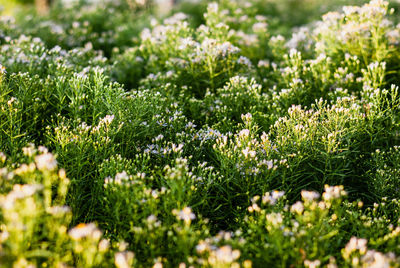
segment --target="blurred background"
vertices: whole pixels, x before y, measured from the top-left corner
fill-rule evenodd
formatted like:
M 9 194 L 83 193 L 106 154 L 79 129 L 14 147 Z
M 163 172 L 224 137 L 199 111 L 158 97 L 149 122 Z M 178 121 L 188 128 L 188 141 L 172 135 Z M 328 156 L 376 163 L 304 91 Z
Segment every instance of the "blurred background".
M 106 0 L 0 0 L 0 4 L 4 9 L 3 13 L 10 14 L 22 9 L 36 8 L 39 13 L 49 11 L 50 6 L 60 4 L 67 6 L 76 5 L 95 5 L 103 2 L 123 4 L 124 3 L 132 8 L 136 6 L 146 6 L 146 8 L 152 7 L 152 8 L 156 7 L 164 14 L 173 9 L 179 7 L 193 8 L 192 11 L 208 2 L 220 2 L 218 1 L 192 0 Z M 279 12 L 279 14 L 285 15 L 295 23 L 299 22 L 299 17 L 308 17 L 310 18 L 314 16 L 344 5 L 351 5 L 360 4 L 368 1 L 358 0 L 262 0 L 260 1 L 250 1 L 253 2 L 259 2 L 260 5 L 264 5 L 265 10 L 270 10 L 270 12 Z M 297 16 L 296 14 L 300 13 L 305 11 L 312 12 Z M 202 9 L 197 9 L 197 11 L 201 13 Z M 245 1 L 241 1 L 245 5 Z
M 308 26 L 321 18 L 322 15 L 330 11 L 340 11 L 344 5 L 360 5 L 369 1 L 363 0 L 230 0 L 218 0 L 214 1 L 208 0 L 0 0 L 1 12 L 2 17 L 0 23 L 7 24 L 0 33 L 0 41 L 2 36 L 16 37 L 22 34 L 41 38 L 48 47 L 60 46 L 61 48 L 68 49 L 83 47 L 88 44 L 108 58 L 127 49 L 138 44 L 138 38 L 141 31 L 147 27 L 151 27 L 151 22 L 155 20 L 162 23 L 163 19 L 177 12 L 182 12 L 188 15 L 188 21 L 192 27 L 197 27 L 205 22 L 203 15 L 209 2 L 217 2 L 224 6 L 229 6 L 238 9 L 252 9 L 248 14 L 256 14 L 264 16 L 268 23 L 268 29 L 271 35 L 281 35 L 288 38 L 294 32 L 304 26 Z M 397 1 L 391 1 L 391 7 L 397 8 Z

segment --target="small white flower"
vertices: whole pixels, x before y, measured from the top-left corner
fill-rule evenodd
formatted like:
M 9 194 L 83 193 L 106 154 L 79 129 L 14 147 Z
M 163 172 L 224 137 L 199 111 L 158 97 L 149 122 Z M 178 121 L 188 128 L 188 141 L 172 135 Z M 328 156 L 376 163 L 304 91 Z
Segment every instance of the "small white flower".
M 99 240 L 101 236 L 101 233 L 94 223 L 84 224 L 86 223 L 80 223 L 75 227 L 71 229 L 68 233 L 70 237 L 74 240 L 79 240 L 83 238 L 90 237 L 96 240 Z
M 158 262 L 154 264 L 153 267 L 154 268 L 163 268 L 163 266 L 161 262 Z
M 350 240 L 346 245 L 344 250 L 345 254 L 345 257 L 348 256 L 346 257 L 350 256 L 351 253 L 358 250 L 361 254 L 365 254 L 367 251 L 367 242 L 369 242 L 365 239 L 360 239 L 356 237 L 353 236 Z
M 251 67 L 252 65 L 251 61 L 246 57 L 242 56 L 241 55 L 237 61 L 238 64 L 247 65 L 245 66 Z
M 239 132 L 239 137 L 241 138 L 245 138 L 249 137 L 250 133 L 251 132 L 247 129 L 244 129 Z
M 68 213 L 71 211 L 70 207 L 66 206 L 55 206 L 48 208 L 47 211 L 49 214 L 56 215 L 60 215 Z
M 115 117 L 114 115 L 106 115 L 102 120 L 101 118 L 100 124 L 110 125 L 113 121 Z
M 50 153 L 43 153 L 45 154 L 37 155 L 35 158 L 36 165 L 38 169 L 42 171 L 47 170 L 51 171 L 56 169 L 57 167 L 57 162 L 53 155 Z
M 217 250 L 215 253 L 215 254 L 217 261 L 225 263 L 231 263 L 240 257 L 240 251 L 238 250 L 232 250 L 231 246 L 227 245 L 226 245 L 217 249 Z
M 193 212 L 192 214 L 192 209 L 190 207 L 186 207 L 179 211 L 177 216 L 178 216 L 179 219 L 184 221 L 185 223 L 189 223 L 196 218 L 195 214 Z
M 2 65 L 0 63 L 0 75 L 3 75 L 7 73 L 6 70 L 6 68 Z
M 304 210 L 304 206 L 302 202 L 301 201 L 297 201 L 296 203 L 292 205 L 290 209 L 292 213 L 293 212 L 298 214 L 302 214 L 302 213 Z
M 320 194 L 319 193 L 314 191 L 310 191 L 302 190 L 301 193 L 301 197 L 302 195 L 303 200 L 308 201 L 312 201 L 319 198 L 320 196 Z
M 253 31 L 257 33 L 258 32 L 263 32 L 267 31 L 267 28 L 268 24 L 264 22 L 259 22 L 255 23 L 252 27 Z
M 325 191 L 323 194 L 323 199 L 326 200 L 330 200 L 340 198 L 341 196 L 345 196 L 347 194 L 345 190 L 344 191 L 343 186 L 331 186 L 325 185 Z
M 320 260 L 315 260 L 313 261 L 307 260 L 304 261 L 304 266 L 310 268 L 316 268 L 320 267 L 321 263 Z
M 131 263 L 134 257 L 134 256 L 133 252 L 127 251 L 123 252 L 119 252 L 115 254 L 115 264 L 117 268 L 129 268 L 131 267 Z
M 102 239 L 99 244 L 98 247 L 100 252 L 104 252 L 107 251 L 110 245 L 110 242 L 106 239 Z

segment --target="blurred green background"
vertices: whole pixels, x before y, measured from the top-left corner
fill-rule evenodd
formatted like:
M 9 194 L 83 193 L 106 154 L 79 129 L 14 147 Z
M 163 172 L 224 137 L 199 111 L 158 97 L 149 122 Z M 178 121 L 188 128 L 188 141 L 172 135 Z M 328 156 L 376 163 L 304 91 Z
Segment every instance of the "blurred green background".
M 33 6 L 34 0 L 0 0 L 0 6 L 2 6 L 3 10 L 3 14 L 10 15 L 11 15 L 18 11 L 19 10 L 23 9 L 32 8 Z

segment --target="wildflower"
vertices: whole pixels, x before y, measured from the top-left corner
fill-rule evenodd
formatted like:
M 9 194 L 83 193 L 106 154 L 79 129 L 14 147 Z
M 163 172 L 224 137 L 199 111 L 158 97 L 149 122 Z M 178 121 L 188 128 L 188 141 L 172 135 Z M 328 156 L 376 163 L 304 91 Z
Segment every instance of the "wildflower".
M 250 122 L 252 119 L 252 115 L 249 113 L 245 114 L 243 114 L 241 115 L 241 119 L 245 122 Z
M 134 253 L 129 251 L 124 251 L 126 252 L 119 252 L 115 254 L 115 262 L 114 262 L 117 268 L 130 268 L 134 257 Z
M 395 258 L 394 254 L 383 254 L 374 250 L 368 250 L 366 254 L 361 258 L 362 263 L 367 267 L 375 267 L 386 268 L 393 267 L 391 264 L 395 262 Z
M 250 158 L 255 158 L 256 154 L 257 153 L 253 150 L 249 150 L 249 148 L 246 148 L 242 150 L 242 152 L 246 159 L 247 158 L 250 156 Z
M 10 106 L 15 102 L 17 102 L 17 99 L 15 97 L 11 97 L 10 100 L 7 101 L 7 105 Z
M 196 245 L 196 251 L 200 254 L 201 254 L 206 251 L 210 250 L 210 246 L 209 243 L 208 243 L 204 241 L 200 241 L 198 245 Z
M 255 212 L 260 212 L 261 210 L 259 206 L 255 203 L 253 204 L 251 205 L 253 206 L 249 206 L 248 209 L 248 210 L 250 213 Z
M 101 235 L 101 233 L 94 223 L 84 224 L 86 223 L 80 223 L 75 227 L 71 229 L 68 233 L 70 237 L 74 240 L 79 240 L 83 238 L 90 237 L 95 240 L 96 240 L 100 239 Z
M 269 68 L 270 66 L 270 62 L 267 60 L 261 60 L 259 61 L 257 66 L 260 68 Z
M 153 266 L 153 268 L 162 268 L 163 266 L 161 262 L 156 262 Z
M 320 194 L 319 193 L 314 191 L 310 191 L 302 190 L 301 193 L 301 197 L 302 195 L 303 200 L 308 201 L 312 201 L 319 198 L 320 196 Z
M 5 231 L 1 232 L 0 233 L 0 244 L 5 241 L 9 238 L 9 232 Z
M 4 153 L 0 151 L 0 162 L 4 163 L 6 161 L 7 157 Z
M 172 151 L 176 153 L 178 153 L 182 151 L 183 145 L 184 144 L 175 145 L 177 144 L 172 144 Z
M 6 70 L 6 68 L 2 65 L 0 63 L 0 75 L 3 75 L 7 73 Z
M 57 162 L 54 157 L 51 153 L 43 153 L 45 154 L 37 155 L 35 158 L 36 165 L 38 169 L 42 171 L 46 170 L 51 171 L 57 168 Z
M 242 56 L 241 55 L 237 61 L 238 65 L 239 64 L 245 65 L 250 68 L 252 65 L 251 61 L 246 57 Z
M 110 244 L 109 240 L 105 239 L 102 239 L 99 244 L 98 246 L 99 250 L 99 251 L 103 252 L 107 251 L 110 245 Z
M 208 3 L 207 12 L 208 13 L 217 13 L 218 11 L 218 3 L 214 2 L 209 4 Z
M 23 185 L 15 184 L 12 191 L 7 194 L 4 199 L 2 197 L 0 200 L 0 206 L 5 209 L 11 209 L 14 207 L 15 201 L 19 199 L 23 199 L 33 195 L 34 194 L 38 191 L 43 189 L 43 185 L 39 184 L 29 184 Z
M 274 162 L 272 160 L 268 160 L 268 161 L 264 159 L 264 160 L 259 164 L 264 165 L 268 168 L 266 169 L 270 169 L 274 168 Z
M 277 201 L 284 196 L 284 192 L 282 191 L 273 191 L 272 193 L 268 192 L 264 194 L 262 198 L 262 202 L 263 204 L 267 204 L 267 203 L 272 205 L 276 204 Z
M 254 24 L 253 24 L 252 28 L 255 33 L 261 32 L 265 32 L 267 29 L 268 24 L 264 22 L 258 22 Z
M 282 222 L 283 222 L 283 218 L 281 214 L 279 213 L 271 213 L 266 215 L 266 220 L 272 224 L 273 226 L 278 227 L 276 226 L 281 226 Z
M 49 208 L 48 207 L 47 211 L 49 214 L 56 215 L 61 215 L 71 212 L 70 207 L 66 206 L 54 206 Z
M 227 245 L 226 245 L 217 249 L 215 253 L 216 260 L 219 262 L 226 263 L 231 263 L 240 257 L 240 251 L 238 250 L 232 250 L 231 246 Z
M 118 173 L 115 175 L 114 183 L 119 184 L 120 184 L 124 181 L 128 181 L 130 178 L 130 176 L 125 172 L 127 171 L 122 171 L 124 172 Z
M 276 200 L 277 200 L 284 196 L 284 191 L 276 191 L 276 190 L 272 192 L 272 198 Z
M 290 211 L 296 213 L 300 215 L 304 210 L 304 206 L 302 202 L 301 201 L 297 201 L 296 203 L 291 206 Z
M 352 252 L 358 251 L 362 254 L 365 254 L 367 250 L 367 240 L 365 239 L 360 239 L 356 237 L 352 237 L 348 243 L 346 245 L 344 251 L 344 257 L 347 258 L 351 255 Z
M 101 118 L 99 125 L 103 125 L 101 124 L 107 125 L 107 126 L 111 124 L 114 119 L 115 116 L 113 115 L 106 115 L 102 120 Z
M 195 123 L 190 122 L 186 124 L 185 127 L 186 128 L 195 128 L 198 126 L 194 124 Z
M 338 199 L 339 198 L 346 195 L 347 194 L 343 187 L 344 186 L 331 186 L 325 185 L 325 191 L 323 194 L 323 199 L 326 200 Z
M 250 133 L 251 132 L 247 129 L 244 129 L 240 131 L 238 135 L 239 135 L 239 138 L 245 138 L 249 137 Z
M 147 218 L 147 222 L 151 224 L 151 223 L 155 223 L 157 221 L 157 217 L 156 216 L 152 214 L 153 215 L 148 216 Z
M 343 9 L 344 14 L 347 16 L 349 16 L 353 14 L 359 13 L 360 9 L 360 7 L 356 6 L 344 6 Z
M 184 221 L 186 224 L 190 224 L 191 220 L 194 220 L 196 217 L 194 213 L 192 213 L 192 211 L 190 207 L 186 207 L 179 211 L 177 215 L 179 219 Z
M 304 266 L 310 268 L 316 268 L 320 266 L 321 264 L 320 260 L 315 260 L 313 261 L 307 260 L 304 261 Z

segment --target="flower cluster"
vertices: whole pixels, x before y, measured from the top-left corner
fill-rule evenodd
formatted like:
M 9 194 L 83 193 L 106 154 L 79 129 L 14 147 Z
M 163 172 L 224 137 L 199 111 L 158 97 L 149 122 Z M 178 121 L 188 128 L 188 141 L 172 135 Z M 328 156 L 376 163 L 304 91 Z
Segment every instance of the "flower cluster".
M 258 267 L 397 267 L 400 262 L 400 190 L 400 144 L 399 47 L 400 27 L 395 13 L 398 3 L 376 0 L 355 7 L 356 0 L 345 1 L 350 6 L 340 7 L 342 1 L 326 0 L 295 1 L 291 0 L 169 1 L 165 9 L 157 7 L 159 1 L 128 0 L 54 1 L 48 14 L 38 16 L 28 9 L 14 19 L 0 15 L 0 266 L 11 267 Z

